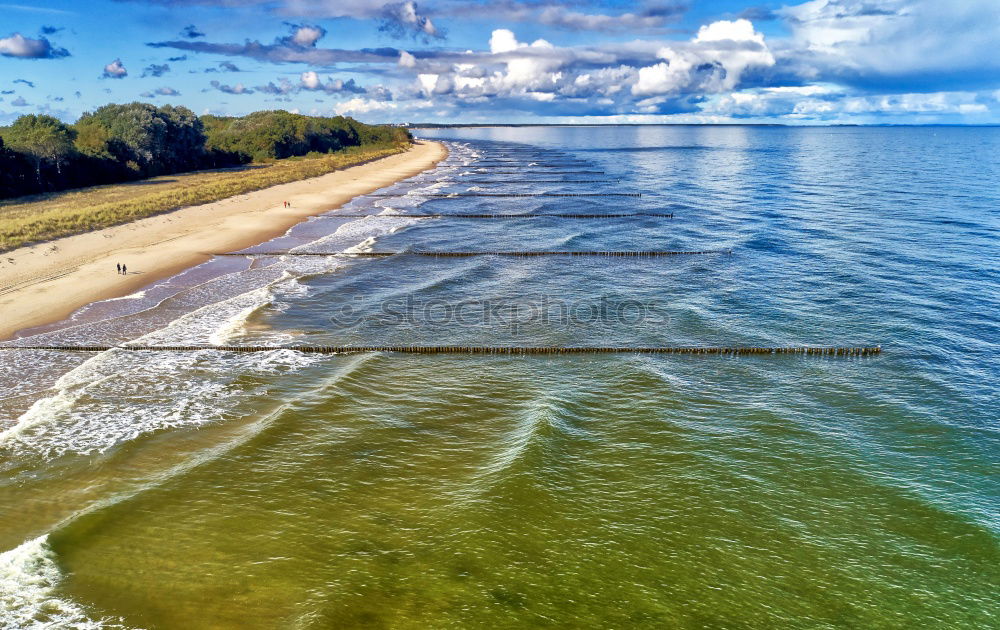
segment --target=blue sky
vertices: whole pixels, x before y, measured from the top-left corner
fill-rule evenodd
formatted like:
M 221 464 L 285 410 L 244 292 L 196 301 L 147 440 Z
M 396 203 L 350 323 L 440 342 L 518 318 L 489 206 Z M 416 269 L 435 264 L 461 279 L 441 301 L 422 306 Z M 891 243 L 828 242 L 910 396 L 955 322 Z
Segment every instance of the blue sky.
M 799 124 L 878 123 L 1000 124 L 1000 0 L 821 0 L 789 3 L 744 1 L 650 0 L 630 3 L 611 0 L 496 0 L 429 0 L 425 2 L 368 0 L 103 0 L 0 3 L 0 125 L 26 113 L 48 113 L 69 121 L 107 102 L 144 101 L 188 106 L 198 113 L 239 114 L 262 109 L 283 109 L 318 115 L 347 114 L 364 121 L 657 123 L 738 122 Z

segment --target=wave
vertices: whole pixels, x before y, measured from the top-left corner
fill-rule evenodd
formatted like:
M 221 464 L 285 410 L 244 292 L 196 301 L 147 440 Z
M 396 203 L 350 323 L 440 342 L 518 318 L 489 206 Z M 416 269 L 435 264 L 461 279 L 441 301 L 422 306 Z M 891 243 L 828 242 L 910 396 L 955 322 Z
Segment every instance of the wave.
M 52 458 L 69 453 L 88 454 L 104 452 L 118 444 L 158 430 L 199 425 L 227 418 L 260 388 L 243 389 L 237 382 L 240 374 L 271 375 L 299 369 L 322 359 L 291 351 L 278 351 L 249 355 L 236 355 L 209 350 L 193 352 L 156 354 L 155 360 L 126 350 L 111 350 L 91 357 L 64 374 L 51 386 L 54 393 L 39 399 L 6 430 L 0 433 L 0 449 Z M 254 311 L 269 303 L 272 295 L 270 286 L 262 288 L 200 308 L 177 319 L 165 328 L 131 340 L 140 345 L 219 343 L 237 333 Z
M 88 616 L 81 606 L 57 595 L 57 589 L 63 578 L 54 554 L 48 545 L 46 535 L 25 542 L 16 548 L 0 554 L 0 628 L 8 630 L 38 630 L 58 628 L 72 628 L 80 630 L 107 628 L 126 628 L 120 622 L 109 618 L 96 620 Z
M 252 423 L 239 428 L 233 437 L 198 454 L 125 491 L 121 491 L 89 505 L 56 524 L 49 533 L 26 541 L 17 547 L 0 554 L 0 630 L 38 630 L 58 628 L 71 628 L 79 630 L 126 629 L 123 620 L 107 617 L 96 619 L 88 615 L 78 603 L 59 597 L 57 590 L 64 577 L 59 568 L 56 554 L 49 545 L 48 537 L 71 526 L 82 518 L 120 504 L 141 493 L 154 488 L 205 463 L 213 461 L 239 447 L 261 434 L 286 412 L 296 404 L 295 400 L 282 403 L 275 409 Z M 302 400 L 314 399 L 377 356 L 375 353 L 353 357 L 310 390 L 299 395 Z

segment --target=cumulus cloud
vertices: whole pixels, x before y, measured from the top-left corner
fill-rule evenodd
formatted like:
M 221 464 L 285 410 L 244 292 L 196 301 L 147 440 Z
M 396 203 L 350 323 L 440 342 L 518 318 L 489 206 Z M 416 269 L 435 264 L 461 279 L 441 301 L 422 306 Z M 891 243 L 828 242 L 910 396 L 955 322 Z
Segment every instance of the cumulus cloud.
M 143 69 L 141 77 L 160 77 L 170 71 L 170 66 L 167 64 L 152 64 Z
M 241 71 L 239 67 L 232 63 L 227 61 L 223 61 L 218 64 L 219 68 L 222 72 L 239 72 Z
M 682 49 L 665 47 L 657 54 L 665 60 L 658 64 L 640 69 L 639 80 L 632 90 L 637 95 L 661 94 L 691 89 L 707 92 L 716 92 L 733 88 L 738 84 L 743 72 L 750 66 L 772 66 L 776 62 L 764 41 L 764 36 L 755 30 L 751 22 L 745 19 L 738 19 L 734 21 L 718 21 L 701 27 L 691 45 Z
M 116 59 L 104 67 L 102 78 L 119 79 L 124 78 L 128 73 L 120 59 Z
M 36 39 L 26 37 L 16 32 L 5 38 L 0 38 L 0 56 L 30 59 L 52 59 L 66 57 L 71 54 L 65 49 L 56 47 L 44 36 Z
M 300 25 L 292 24 L 288 24 L 292 29 L 292 34 L 277 41 L 282 44 L 302 48 L 308 48 L 315 47 L 317 41 L 326 35 L 326 30 L 319 26 L 304 24 Z
M 414 68 L 417 64 L 415 56 L 410 53 L 406 51 L 400 51 L 398 65 L 403 68 Z
M 28 80 L 20 78 L 13 80 L 13 83 L 18 83 L 23 84 L 29 87 L 34 88 L 35 86 L 36 85 L 32 82 Z
M 214 88 L 225 93 L 238 95 L 249 94 L 254 94 L 253 90 L 246 87 L 241 83 L 237 83 L 236 85 L 228 85 L 222 84 L 218 81 L 213 80 L 210 84 Z
M 10 103 L 12 106 L 21 107 L 28 106 L 30 105 L 23 97 L 19 96 Z

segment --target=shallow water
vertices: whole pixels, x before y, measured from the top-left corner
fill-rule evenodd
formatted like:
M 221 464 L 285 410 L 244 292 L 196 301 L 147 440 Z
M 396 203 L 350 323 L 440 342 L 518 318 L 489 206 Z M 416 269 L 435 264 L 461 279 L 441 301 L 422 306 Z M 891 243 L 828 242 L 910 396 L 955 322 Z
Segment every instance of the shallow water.
M 674 218 L 562 219 L 340 218 L 329 212 L 252 251 L 395 251 L 394 258 L 222 257 L 126 298 L 93 305 L 62 324 L 11 343 L 114 344 L 714 345 L 883 344 L 883 355 L 871 358 L 590 355 L 540 356 L 226 354 L 210 350 L 170 354 L 4 351 L 0 360 L 0 627 L 261 628 L 387 627 L 978 628 L 998 626 L 998 419 L 1000 129 L 959 128 L 620 127 L 445 130 L 420 133 L 448 140 L 452 155 L 436 169 L 380 192 L 405 196 L 359 198 L 340 213 L 674 213 Z M 733 250 L 731 254 L 659 258 L 419 258 L 405 251 Z M 419 193 L 472 192 L 642 192 L 642 197 L 421 197 Z

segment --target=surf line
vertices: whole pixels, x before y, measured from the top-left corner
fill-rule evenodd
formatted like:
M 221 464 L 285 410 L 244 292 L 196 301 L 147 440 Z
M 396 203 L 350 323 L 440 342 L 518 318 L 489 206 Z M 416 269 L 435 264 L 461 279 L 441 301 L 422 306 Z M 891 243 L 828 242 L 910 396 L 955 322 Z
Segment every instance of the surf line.
M 120 346 L 103 345 L 89 346 L 52 345 L 48 346 L 0 346 L 0 350 L 39 350 L 85 352 L 104 352 L 114 350 L 145 352 L 174 352 L 207 350 L 238 353 L 255 353 L 285 350 L 315 354 L 342 354 L 376 352 L 383 352 L 407 354 L 483 354 L 516 355 L 599 354 L 669 354 L 692 355 L 792 355 L 827 356 L 872 356 L 881 354 L 881 345 L 871 346 L 789 346 L 767 347 L 743 346 L 667 346 L 663 347 L 589 346 L 362 346 L 208 346 L 189 345 L 151 346 L 128 345 Z
M 459 258 L 482 256 L 525 257 L 561 256 L 616 257 L 663 257 L 697 255 L 725 254 L 731 255 L 733 250 L 707 250 L 703 251 L 606 251 L 602 252 L 572 251 L 493 251 L 479 252 L 465 251 L 445 252 L 423 251 L 373 252 L 294 252 L 288 251 L 266 252 L 232 252 L 211 254 L 215 256 L 259 256 L 264 257 L 287 256 L 337 256 L 367 258 L 377 258 L 410 255 L 426 257 Z

